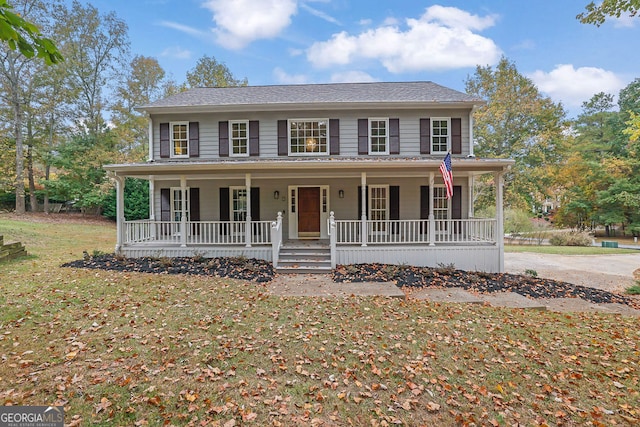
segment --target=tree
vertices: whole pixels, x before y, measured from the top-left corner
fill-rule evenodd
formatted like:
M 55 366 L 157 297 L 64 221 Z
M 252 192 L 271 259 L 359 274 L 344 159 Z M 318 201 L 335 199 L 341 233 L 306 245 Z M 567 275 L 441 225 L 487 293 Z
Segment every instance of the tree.
M 475 126 L 474 135 L 478 144 L 475 153 L 481 156 L 516 159 L 516 164 L 506 178 L 505 198 L 506 204 L 514 208 L 527 209 L 533 202 L 532 198 L 542 198 L 555 195 L 557 183 L 555 176 L 567 149 L 565 130 L 565 113 L 561 105 L 553 103 L 550 98 L 542 96 L 532 81 L 519 73 L 514 64 L 503 57 L 495 68 L 478 66 L 474 76 L 466 79 L 466 92 L 486 100 L 487 104 L 477 109 L 474 116 Z M 479 194 L 480 207 L 490 201 Z M 486 185 L 482 187 L 490 190 L 490 186 Z
M 79 96 L 76 102 L 76 126 L 85 130 L 93 135 L 97 135 L 104 130 L 105 122 L 103 115 L 108 106 L 103 94 L 111 81 L 116 81 L 120 71 L 126 67 L 129 48 L 128 31 L 127 25 L 112 12 L 103 15 L 92 5 L 83 6 L 79 1 L 74 0 L 71 9 L 61 6 L 56 8 L 57 27 L 56 32 L 64 42 L 60 49 L 65 57 L 65 70 L 72 88 L 78 92 Z
M 0 66 L 1 82 L 1 91 L 0 95 L 4 104 L 10 107 L 13 138 L 16 146 L 15 157 L 15 185 L 16 201 L 15 210 L 17 214 L 23 214 L 25 210 L 24 165 L 24 139 L 25 115 L 30 106 L 35 86 L 34 79 L 42 71 L 39 64 L 35 61 L 33 55 L 29 56 L 15 51 L 15 41 L 12 49 L 11 38 L 9 42 L 0 46 L 0 52 L 1 62 Z M 11 28 L 7 29 L 7 23 L 19 26 L 23 23 L 27 23 L 26 18 L 42 25 L 47 22 L 49 12 L 47 4 L 40 0 L 20 0 L 18 4 L 18 10 L 21 16 L 20 21 L 11 20 L 14 13 L 0 8 L 0 12 L 5 12 L 4 17 L 10 20 L 4 22 L 5 26 L 0 25 L 0 30 L 5 29 L 10 33 Z M 0 6 L 7 3 L 0 0 Z M 11 37 L 6 34 L 2 37 Z
M 63 61 L 63 58 L 52 40 L 43 36 L 37 26 L 18 15 L 13 12 L 13 7 L 5 0 L 0 0 L 0 39 L 6 42 L 9 48 L 14 51 L 18 49 L 22 55 L 28 58 L 36 57 L 44 59 L 45 63 L 49 65 Z
M 580 20 L 581 23 L 588 24 L 592 24 L 599 26 L 603 24 L 607 17 L 614 17 L 618 18 L 624 14 L 627 14 L 632 17 L 636 16 L 640 10 L 640 0 L 604 0 L 597 5 L 593 2 L 589 3 L 585 8 L 586 12 L 578 14 L 576 18 Z
M 224 87 L 247 86 L 248 82 L 246 78 L 240 80 L 236 79 L 224 63 L 219 62 L 213 57 L 205 55 L 199 59 L 195 67 L 187 73 L 187 81 L 190 87 Z
M 155 58 L 147 57 L 138 55 L 133 58 L 126 73 L 116 89 L 116 100 L 113 106 L 112 121 L 114 125 L 114 131 L 121 142 L 121 148 L 127 152 L 127 161 L 140 161 L 144 159 L 146 153 L 145 148 L 147 143 L 148 121 L 142 113 L 137 112 L 134 108 L 150 103 L 162 96 L 162 83 L 166 74 Z

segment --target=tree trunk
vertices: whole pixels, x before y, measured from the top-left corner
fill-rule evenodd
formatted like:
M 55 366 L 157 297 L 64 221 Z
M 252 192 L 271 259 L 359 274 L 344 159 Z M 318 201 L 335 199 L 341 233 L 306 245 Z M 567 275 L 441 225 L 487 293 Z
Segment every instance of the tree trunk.
M 29 188 L 29 192 L 30 206 L 31 212 L 37 212 L 38 208 L 37 203 L 37 199 L 35 191 L 35 183 L 33 171 L 33 150 L 32 145 L 28 145 L 27 150 L 27 168 Z
M 23 116 L 22 107 L 20 102 L 17 98 L 13 106 L 14 110 L 14 116 L 15 120 L 14 125 L 16 148 L 16 173 L 15 188 L 16 198 L 15 213 L 22 216 L 25 212 L 25 199 L 24 176 L 23 140 L 22 127 Z

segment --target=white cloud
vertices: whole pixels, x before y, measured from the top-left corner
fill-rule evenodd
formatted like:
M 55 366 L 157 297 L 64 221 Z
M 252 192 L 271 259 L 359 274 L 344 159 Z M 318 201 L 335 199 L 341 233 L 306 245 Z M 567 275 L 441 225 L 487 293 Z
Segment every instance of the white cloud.
M 180 59 L 190 59 L 193 53 L 187 49 L 184 49 L 178 46 L 172 46 L 174 47 L 169 47 L 165 49 L 161 52 L 160 56 L 173 58 Z
M 174 22 L 170 21 L 161 21 L 160 25 L 165 27 L 174 29 L 196 37 L 207 37 L 207 33 L 204 32 L 195 28 Z
M 581 67 L 576 69 L 572 64 L 562 64 L 556 66 L 553 70 L 548 73 L 540 70 L 533 72 L 529 76 L 539 89 L 547 94 L 553 99 L 557 101 L 561 101 L 566 107 L 579 107 L 583 102 L 587 101 L 595 94 L 601 92 L 616 95 L 625 85 L 622 79 L 613 72 L 599 68 L 591 67 Z
M 331 82 L 336 83 L 348 83 L 371 82 L 380 81 L 365 72 L 359 71 L 348 71 L 346 72 L 341 72 L 335 73 L 331 75 Z
M 309 78 L 305 75 L 301 74 L 288 74 L 281 68 L 278 67 L 273 70 L 273 75 L 276 81 L 281 84 L 304 84 L 310 82 Z
M 230 49 L 240 49 L 255 40 L 275 37 L 290 24 L 291 18 L 297 11 L 297 0 L 208 0 L 203 2 L 202 6 L 211 11 L 216 27 L 212 29 L 218 43 Z
M 613 24 L 615 28 L 633 28 L 636 24 L 638 21 L 638 17 L 634 16 L 634 17 L 628 15 L 624 16 L 621 16 L 617 18 L 613 18 Z
M 337 25 L 341 25 L 341 24 L 338 20 L 331 16 L 315 8 L 310 7 L 308 4 L 304 3 L 300 3 L 300 7 L 304 9 L 311 14 L 330 23 L 336 24 Z
M 399 73 L 407 71 L 444 70 L 497 63 L 502 53 L 493 41 L 474 32 L 490 27 L 495 24 L 496 17 L 492 15 L 481 17 L 453 7 L 430 6 L 419 19 L 406 18 L 406 28 L 402 29 L 394 25 L 386 25 L 354 35 L 350 34 L 345 31 L 335 34 L 327 41 L 314 43 L 307 51 L 307 58 L 314 66 L 323 68 L 338 65 L 346 65 L 365 60 L 380 61 L 391 73 Z

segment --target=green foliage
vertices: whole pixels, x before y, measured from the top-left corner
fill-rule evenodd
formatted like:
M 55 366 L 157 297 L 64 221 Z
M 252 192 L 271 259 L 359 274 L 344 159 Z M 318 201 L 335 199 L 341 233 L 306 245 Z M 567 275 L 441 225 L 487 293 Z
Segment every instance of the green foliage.
M 124 211 L 126 220 L 149 219 L 149 186 L 148 181 L 140 179 L 126 178 L 125 182 L 124 195 L 125 202 Z M 104 201 L 103 208 L 103 216 L 113 220 L 117 219 L 117 201 L 115 188 L 113 188 Z
M 36 56 L 43 59 L 47 65 L 51 65 L 60 62 L 64 60 L 54 43 L 51 39 L 42 36 L 39 28 L 34 24 L 24 19 L 13 12 L 13 7 L 5 0 L 0 0 L 0 40 L 5 41 L 11 50 L 19 50 L 21 54 L 28 58 Z
M 224 63 L 217 61 L 215 57 L 205 55 L 198 60 L 195 67 L 187 73 L 187 81 L 190 87 L 222 87 L 247 86 L 248 82 L 246 78 L 240 80 L 235 78 L 231 72 Z
M 632 17 L 636 16 L 640 10 L 640 0 L 603 0 L 597 4 L 593 2 L 589 3 L 585 8 L 586 12 L 578 14 L 576 18 L 580 20 L 581 23 L 592 24 L 599 26 L 603 24 L 608 17 L 614 17 L 618 18 L 624 14 L 627 14 Z
M 550 244 L 556 246 L 592 246 L 592 238 L 588 234 L 579 232 L 563 232 L 561 233 L 555 233 L 549 240 Z
M 538 275 L 537 271 L 533 269 L 526 269 L 524 274 L 532 277 L 537 277 Z
M 626 289 L 626 293 L 632 295 L 640 295 L 640 284 L 636 284 Z
M 510 233 L 517 234 L 531 231 L 533 230 L 533 226 L 529 212 L 524 210 L 518 209 L 511 209 L 509 208 L 504 210 L 504 229 L 505 233 Z

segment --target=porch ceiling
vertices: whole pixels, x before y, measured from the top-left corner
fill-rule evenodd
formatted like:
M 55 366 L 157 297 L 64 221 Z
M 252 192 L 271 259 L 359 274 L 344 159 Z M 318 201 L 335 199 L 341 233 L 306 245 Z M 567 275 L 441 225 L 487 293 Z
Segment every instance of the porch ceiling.
M 430 172 L 438 172 L 442 158 L 385 158 L 363 159 L 326 157 L 328 158 L 263 159 L 195 161 L 168 161 L 131 164 L 119 164 L 105 165 L 104 169 L 121 176 L 149 179 L 171 179 L 182 176 L 204 179 L 221 179 L 248 174 L 255 178 L 265 178 L 318 177 L 359 177 L 363 171 L 370 177 L 381 176 L 412 177 L 423 175 Z M 509 159 L 452 158 L 452 168 L 455 176 L 461 177 L 505 171 L 516 162 Z

